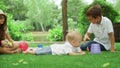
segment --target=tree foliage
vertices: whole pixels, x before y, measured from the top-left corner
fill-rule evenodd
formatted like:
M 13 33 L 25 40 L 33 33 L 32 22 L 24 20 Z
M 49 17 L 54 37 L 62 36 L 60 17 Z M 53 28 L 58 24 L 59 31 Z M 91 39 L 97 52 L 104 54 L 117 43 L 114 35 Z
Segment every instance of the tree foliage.
M 4 5 L 8 6 L 7 7 L 6 12 L 13 15 L 13 19 L 16 20 L 25 20 L 26 18 L 25 13 L 26 15 L 27 9 L 24 4 L 23 1 L 24 0 L 4 0 Z
M 81 0 L 68 0 L 67 4 L 68 8 L 67 6 L 68 17 L 71 18 L 76 22 L 80 21 L 79 20 L 79 12 L 83 9 L 86 4 L 82 2 L 84 1 Z
M 33 39 L 32 33 L 29 32 L 29 28 L 30 30 L 29 26 L 27 27 L 26 28 L 26 23 L 24 23 L 20 21 L 16 21 L 12 19 L 12 15 L 10 14 L 6 15 L 8 16 L 8 26 L 9 32 L 13 40 L 17 41 L 20 40 L 32 41 Z
M 23 9 L 23 4 L 21 3 L 20 5 L 19 2 L 23 0 L 0 0 L 0 9 L 4 11 L 4 12 L 7 16 L 7 21 L 8 29 L 10 30 L 8 30 L 13 40 L 17 41 L 20 40 L 25 40 L 29 41 L 33 40 L 32 34 L 27 30 L 31 30 L 32 27 L 30 25 L 27 27 L 26 28 L 26 23 L 24 23 L 21 21 L 16 21 L 16 19 L 19 20 L 24 20 L 22 18 L 24 18 L 25 14 L 22 15 L 22 11 L 25 12 L 24 8 L 23 10 L 22 7 Z M 21 18 L 19 18 L 20 16 Z M 19 8 L 20 7 L 22 8 Z
M 56 18 L 55 15 L 55 13 L 54 13 L 56 9 L 54 4 L 53 4 L 52 0 L 51 1 L 49 0 L 24 0 L 24 2 L 28 9 L 28 11 L 26 15 L 28 18 L 29 19 L 31 20 L 31 25 L 32 23 L 34 27 L 35 25 L 35 30 L 39 30 L 42 29 L 40 30 L 45 31 L 45 29 L 54 26 L 52 25 L 56 23 L 54 22 Z
M 62 41 L 63 37 L 62 30 L 62 26 L 58 25 L 54 28 L 49 30 L 49 33 L 47 37 L 49 41 Z
M 119 8 L 120 4 L 120 0 L 117 0 L 117 1 L 114 7 L 117 12 L 118 10 L 119 16 L 117 19 L 117 22 L 120 22 L 120 6 Z
M 4 11 L 8 8 L 7 7 L 4 2 L 4 0 L 0 0 L 0 9 Z

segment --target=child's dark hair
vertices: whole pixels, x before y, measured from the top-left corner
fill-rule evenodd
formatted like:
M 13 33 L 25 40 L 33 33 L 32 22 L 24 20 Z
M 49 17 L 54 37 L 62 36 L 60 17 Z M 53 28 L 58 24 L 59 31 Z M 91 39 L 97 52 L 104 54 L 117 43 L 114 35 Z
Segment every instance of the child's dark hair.
M 96 16 L 101 16 L 102 15 L 102 11 L 100 5 L 95 5 L 91 6 L 88 10 L 87 9 L 86 16 L 92 16 L 94 18 L 98 17 Z

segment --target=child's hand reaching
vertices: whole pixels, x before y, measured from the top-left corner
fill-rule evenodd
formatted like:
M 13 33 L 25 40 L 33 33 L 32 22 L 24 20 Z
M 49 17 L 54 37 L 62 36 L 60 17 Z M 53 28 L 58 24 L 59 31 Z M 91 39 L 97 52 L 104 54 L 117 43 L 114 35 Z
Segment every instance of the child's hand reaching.
M 90 40 L 89 36 L 87 35 L 85 35 L 83 41 L 84 39 L 84 43 L 86 43 L 86 40 Z
M 73 52 L 71 53 L 67 53 L 70 55 L 80 55 L 87 54 L 83 51 L 82 51 L 78 53 Z
M 80 55 L 86 54 L 84 51 L 82 51 L 81 50 Z

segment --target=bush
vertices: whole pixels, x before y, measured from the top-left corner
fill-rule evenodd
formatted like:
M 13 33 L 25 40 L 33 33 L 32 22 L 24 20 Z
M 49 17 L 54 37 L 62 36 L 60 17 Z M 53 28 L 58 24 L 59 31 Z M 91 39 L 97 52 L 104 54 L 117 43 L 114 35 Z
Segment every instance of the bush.
M 57 27 L 49 30 L 48 39 L 50 41 L 62 41 L 62 35 L 63 37 L 62 31 L 62 27 L 61 26 L 57 26 Z
M 21 23 L 20 21 L 16 21 L 12 20 L 12 15 L 7 15 L 8 17 L 8 26 L 9 32 L 13 40 L 17 41 L 21 40 L 25 40 L 29 41 L 33 40 L 32 34 L 30 34 L 28 30 L 30 29 L 27 27 L 26 27 L 25 23 Z
M 26 33 L 22 34 L 22 40 L 33 41 L 33 36 L 31 32 Z

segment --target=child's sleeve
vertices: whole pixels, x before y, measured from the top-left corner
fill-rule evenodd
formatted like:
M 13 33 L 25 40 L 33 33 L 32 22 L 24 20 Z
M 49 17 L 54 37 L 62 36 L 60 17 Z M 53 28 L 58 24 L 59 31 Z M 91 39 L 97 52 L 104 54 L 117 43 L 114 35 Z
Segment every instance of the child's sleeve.
M 88 26 L 88 31 L 86 32 L 93 33 L 92 28 L 92 24 L 90 24 L 89 28 Z
M 108 33 L 113 32 L 113 26 L 111 21 L 109 19 L 108 24 L 107 28 L 108 32 Z

